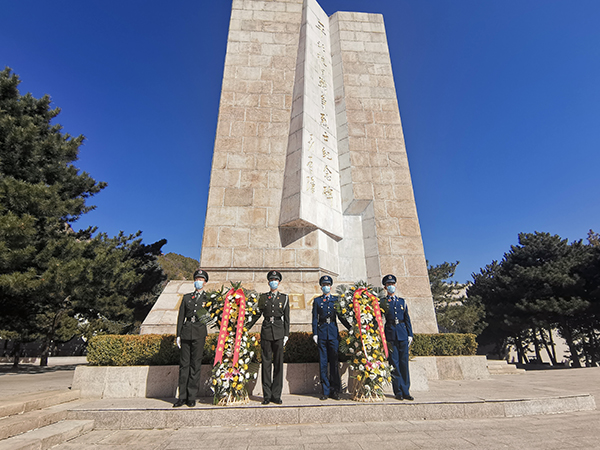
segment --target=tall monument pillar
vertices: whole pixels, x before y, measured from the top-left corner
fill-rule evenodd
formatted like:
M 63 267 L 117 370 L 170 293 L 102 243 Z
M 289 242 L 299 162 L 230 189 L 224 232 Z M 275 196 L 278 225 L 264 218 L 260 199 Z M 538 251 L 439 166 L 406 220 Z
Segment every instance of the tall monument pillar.
M 383 18 L 380 14 L 338 12 L 328 17 L 315 0 L 233 0 L 200 265 L 210 273 L 210 287 L 241 280 L 246 287 L 266 291 L 266 271 L 276 269 L 283 273 L 282 291 L 291 294 L 292 329 L 307 329 L 313 297 L 319 294 L 318 278 L 329 273 L 337 284 L 364 280 L 379 287 L 382 276 L 390 272 L 398 276 L 398 291 L 408 302 L 415 332 L 436 334 L 437 328 L 395 89 Z

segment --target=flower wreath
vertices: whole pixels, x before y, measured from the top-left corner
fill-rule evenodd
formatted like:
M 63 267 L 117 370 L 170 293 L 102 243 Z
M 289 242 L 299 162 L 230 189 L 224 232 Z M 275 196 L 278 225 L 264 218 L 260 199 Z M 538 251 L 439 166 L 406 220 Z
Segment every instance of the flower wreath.
M 352 378 L 356 380 L 353 390 L 353 398 L 357 401 L 384 401 L 384 386 L 391 381 L 391 368 L 388 361 L 388 349 L 384 331 L 383 320 L 376 291 L 372 286 L 364 282 L 360 281 L 351 286 L 341 285 L 336 289 L 340 298 L 336 306 L 337 312 L 353 324 L 346 339 L 340 342 L 340 350 L 349 356 L 349 365 L 353 372 Z
M 221 286 L 221 291 L 215 291 L 209 294 L 210 299 L 206 305 L 212 319 L 216 318 L 219 325 L 219 332 L 215 350 L 215 357 L 211 379 L 211 388 L 214 394 L 213 404 L 218 405 L 243 404 L 249 401 L 247 386 L 248 382 L 257 378 L 258 363 L 253 360 L 258 343 L 255 337 L 249 337 L 246 325 L 255 312 L 257 304 L 257 294 L 241 287 L 241 283 L 233 284 L 229 290 Z

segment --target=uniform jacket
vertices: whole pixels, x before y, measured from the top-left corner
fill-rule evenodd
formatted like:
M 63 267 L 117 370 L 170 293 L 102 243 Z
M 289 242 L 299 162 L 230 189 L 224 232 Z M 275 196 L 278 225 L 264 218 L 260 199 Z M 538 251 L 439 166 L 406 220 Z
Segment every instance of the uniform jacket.
M 312 327 L 313 335 L 317 335 L 320 340 L 338 339 L 339 333 L 336 319 L 336 315 L 344 326 L 350 330 L 351 326 L 344 317 L 336 313 L 335 305 L 339 300 L 337 296 L 330 295 L 328 301 L 325 301 L 325 296 L 316 297 L 313 302 L 312 317 Z
M 198 294 L 195 290 L 193 293 L 184 294 L 179 311 L 177 323 L 177 336 L 181 337 L 182 340 L 188 340 L 205 339 L 207 334 L 207 329 L 206 324 L 202 324 L 198 322 L 191 322 L 192 317 L 197 317 L 198 311 L 202 314 L 206 300 L 206 295 L 204 291 Z
M 249 330 L 262 315 L 263 321 L 261 329 L 261 339 L 270 341 L 282 339 L 286 336 L 289 336 L 290 321 L 289 314 L 290 309 L 288 296 L 277 291 L 274 295 L 270 292 L 260 294 L 258 304 L 258 312 L 253 319 L 248 325 Z
M 386 297 L 380 300 L 380 306 L 386 318 L 385 327 L 385 334 L 388 341 L 398 340 L 400 341 L 404 341 L 413 336 L 412 326 L 406 302 L 403 298 L 395 296 L 391 297 Z

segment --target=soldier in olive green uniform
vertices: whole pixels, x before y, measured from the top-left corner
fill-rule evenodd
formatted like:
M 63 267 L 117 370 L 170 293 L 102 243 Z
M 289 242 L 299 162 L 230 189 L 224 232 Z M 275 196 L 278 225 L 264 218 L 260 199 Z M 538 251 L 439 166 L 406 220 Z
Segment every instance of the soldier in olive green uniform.
M 263 318 L 261 333 L 262 364 L 261 369 L 263 396 L 262 404 L 266 405 L 270 403 L 282 404 L 281 396 L 283 385 L 283 350 L 289 335 L 289 300 L 287 295 L 279 292 L 278 287 L 282 277 L 280 272 L 273 270 L 268 273 L 267 278 L 269 282 L 270 292 L 261 294 L 258 303 L 258 313 L 248 325 L 249 330 L 262 314 Z
M 177 325 L 177 336 L 176 341 L 180 351 L 179 388 L 179 398 L 172 407 L 179 407 L 185 404 L 189 407 L 195 406 L 199 385 L 201 366 L 205 341 L 207 334 L 207 327 L 208 311 L 204 308 L 207 300 L 203 287 L 204 283 L 208 281 L 208 274 L 203 270 L 196 270 L 194 274 L 194 285 L 195 291 L 184 295 L 179 311 Z

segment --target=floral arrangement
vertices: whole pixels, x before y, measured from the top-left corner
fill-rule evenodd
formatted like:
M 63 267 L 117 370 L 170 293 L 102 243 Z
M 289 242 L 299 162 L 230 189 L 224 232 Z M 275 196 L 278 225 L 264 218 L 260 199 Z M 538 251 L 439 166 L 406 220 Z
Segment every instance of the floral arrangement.
M 353 391 L 353 398 L 357 401 L 384 401 L 384 386 L 391 381 L 391 368 L 387 360 L 388 352 L 384 331 L 382 314 L 379 305 L 379 300 L 373 287 L 365 282 L 360 281 L 351 286 L 341 285 L 336 289 L 340 299 L 336 306 L 337 312 L 354 325 L 348 332 L 348 337 L 340 342 L 340 350 L 349 356 L 349 365 L 353 372 L 352 378 L 356 380 Z
M 256 293 L 248 291 L 241 287 L 241 283 L 233 284 L 229 290 L 221 286 L 221 290 L 209 293 L 209 300 L 206 305 L 211 318 L 219 323 L 219 332 L 216 344 L 214 362 L 211 379 L 211 388 L 214 394 L 213 404 L 224 406 L 234 404 L 243 404 L 249 401 L 247 386 L 248 382 L 257 378 L 258 364 L 254 358 L 259 342 L 254 336 L 249 337 L 246 325 L 256 312 L 258 298 Z

